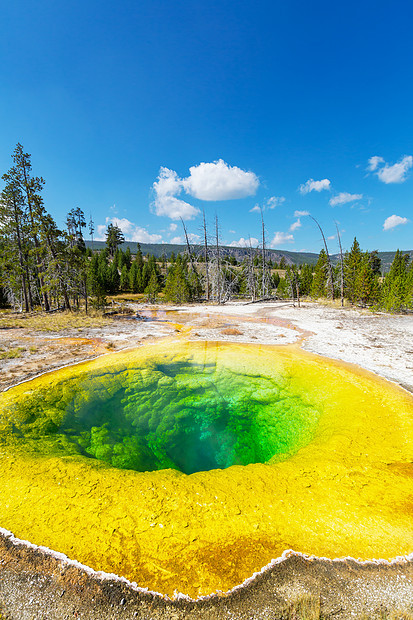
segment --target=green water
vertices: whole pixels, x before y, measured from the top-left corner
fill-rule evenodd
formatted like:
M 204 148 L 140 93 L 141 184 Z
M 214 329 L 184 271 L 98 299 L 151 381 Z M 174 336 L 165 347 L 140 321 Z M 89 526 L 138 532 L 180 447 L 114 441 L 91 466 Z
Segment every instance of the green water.
M 311 440 L 320 412 L 301 394 L 293 391 L 289 377 L 239 375 L 225 367 L 208 364 L 199 365 L 186 360 L 162 363 L 152 362 L 143 367 L 125 367 L 76 376 L 30 395 L 5 414 L 7 432 L 16 444 L 40 456 L 60 456 L 79 455 L 100 460 L 118 468 L 148 471 L 171 468 L 190 474 L 195 472 L 286 458 Z

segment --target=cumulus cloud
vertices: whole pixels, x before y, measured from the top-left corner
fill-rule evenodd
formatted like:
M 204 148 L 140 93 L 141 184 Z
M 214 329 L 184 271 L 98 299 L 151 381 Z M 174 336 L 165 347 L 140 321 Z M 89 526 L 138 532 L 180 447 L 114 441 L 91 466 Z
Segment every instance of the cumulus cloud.
M 303 211 L 297 210 L 294 213 L 294 217 L 298 218 L 306 216 L 308 216 L 311 214 L 307 211 Z
M 278 231 L 274 233 L 274 236 L 270 244 L 271 247 L 273 248 L 281 245 L 285 245 L 287 243 L 293 243 L 294 239 L 293 235 L 285 232 L 283 232 Z
M 255 247 L 259 245 L 259 242 L 257 238 L 252 237 L 248 239 L 242 237 L 237 241 L 233 241 L 228 245 L 231 247 L 249 247 L 251 243 L 251 247 Z
M 300 193 L 304 195 L 313 191 L 320 192 L 323 190 L 331 190 L 331 182 L 327 179 L 323 179 L 319 181 L 314 181 L 313 179 L 309 179 L 305 184 L 300 185 L 299 189 Z
M 112 223 L 114 225 L 119 227 L 122 231 L 127 241 L 133 241 L 143 243 L 158 243 L 162 242 L 162 236 L 158 234 L 151 234 L 144 228 L 137 225 L 126 218 L 106 217 L 104 225 L 97 225 L 96 230 L 97 231 L 96 240 L 100 240 L 104 241 L 106 238 L 105 234 L 107 229 L 108 224 Z
M 403 157 L 400 161 L 390 166 L 382 157 L 374 156 L 368 160 L 369 164 L 367 170 L 374 172 L 382 182 L 387 184 L 394 183 L 403 183 L 407 178 L 407 173 L 413 166 L 413 156 L 409 155 Z
M 152 205 L 153 211 L 159 216 L 166 216 L 173 220 L 180 220 L 178 219 L 188 220 L 192 219 L 199 214 L 199 209 L 188 203 L 176 197 L 181 193 L 183 188 L 181 179 L 179 179 L 176 172 L 165 167 L 161 167 L 157 181 L 154 182 L 153 187 L 155 199 Z
M 330 240 L 334 240 L 336 237 L 336 235 L 330 235 L 332 236 L 328 236 L 327 239 Z
M 215 162 L 207 163 L 203 162 L 196 166 L 190 167 L 190 175 L 185 178 L 179 178 L 176 172 L 165 167 L 161 167 L 159 175 L 153 185 L 154 199 L 152 206 L 152 210 L 156 215 L 169 217 L 174 220 L 182 219 L 189 220 L 197 216 L 200 212 L 196 207 L 178 197 L 183 192 L 195 198 L 206 201 L 230 200 L 254 195 L 259 185 L 259 179 L 254 173 L 245 171 L 235 166 L 230 166 L 221 159 Z
M 169 226 L 169 231 L 174 232 L 177 230 L 177 224 L 175 223 L 171 223 Z
M 290 227 L 289 230 L 292 232 L 301 227 L 301 221 L 299 217 Z
M 407 173 L 409 169 L 413 166 L 413 156 L 405 156 L 397 163 L 391 166 L 387 164 L 376 172 L 379 179 L 383 182 L 387 184 L 392 183 L 401 183 L 405 181 L 407 177 Z
M 341 192 L 335 196 L 330 199 L 329 204 L 332 206 L 342 205 L 351 202 L 362 199 L 364 195 L 360 194 L 351 194 L 347 192 Z
M 263 203 L 262 207 L 259 206 L 261 205 L 256 204 L 251 210 L 250 208 L 250 212 L 261 212 L 261 211 L 261 207 L 264 212 L 266 210 L 271 210 L 277 207 L 282 205 L 285 201 L 286 200 L 284 196 L 272 196 Z
M 184 240 L 182 236 L 176 236 L 171 239 L 170 239 L 169 243 L 178 245 L 182 245 L 184 242 Z
M 95 240 L 100 241 L 105 241 L 106 238 L 105 235 L 106 230 L 107 226 L 105 225 L 97 225 L 96 228 Z
M 182 180 L 182 185 L 186 192 L 192 196 L 201 200 L 210 201 L 229 200 L 247 197 L 255 194 L 259 184 L 259 178 L 252 172 L 248 172 L 241 169 L 236 166 L 230 166 L 220 158 L 218 161 L 207 163 L 203 162 L 196 166 L 190 167 L 190 176 Z
M 380 165 L 385 163 L 385 161 L 382 157 L 378 156 L 372 156 L 368 161 L 368 165 L 367 170 L 372 172 L 376 170 Z
M 394 214 L 390 216 L 384 221 L 383 228 L 384 231 L 390 230 L 396 227 L 396 226 L 403 225 L 407 224 L 409 220 L 405 217 L 402 217 Z

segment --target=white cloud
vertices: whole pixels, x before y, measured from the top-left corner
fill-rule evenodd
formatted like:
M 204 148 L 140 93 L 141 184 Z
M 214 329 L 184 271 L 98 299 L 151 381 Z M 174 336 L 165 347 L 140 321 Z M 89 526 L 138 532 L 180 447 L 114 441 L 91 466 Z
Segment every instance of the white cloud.
M 300 185 L 299 189 L 300 193 L 304 195 L 312 191 L 320 192 L 323 190 L 331 190 L 331 182 L 327 179 L 323 179 L 319 181 L 314 181 L 313 179 L 309 179 L 305 184 Z
M 183 187 L 181 178 L 179 179 L 176 172 L 165 167 L 161 167 L 157 181 L 154 182 L 153 187 L 155 195 L 155 199 L 152 205 L 153 211 L 159 216 L 166 216 L 173 220 L 181 219 L 186 220 L 192 219 L 198 215 L 199 210 L 190 204 L 175 197 L 182 192 Z
M 259 245 L 259 242 L 257 238 L 252 237 L 248 239 L 242 237 L 237 241 L 233 241 L 228 245 L 231 247 L 249 247 L 251 243 L 251 247 L 255 247 Z
M 301 222 L 299 218 L 290 226 L 289 230 L 292 232 L 301 227 Z
M 106 225 L 97 225 L 96 228 L 95 240 L 100 241 L 105 241 L 106 239 L 105 234 L 107 227 Z
M 330 235 L 332 236 L 328 236 L 327 239 L 330 240 L 334 240 L 336 237 L 336 235 Z
M 143 243 L 158 243 L 162 242 L 162 236 L 158 234 L 151 234 L 144 228 L 137 225 L 125 218 L 110 217 L 106 217 L 105 221 L 105 225 L 97 225 L 97 231 L 96 240 L 106 240 L 106 232 L 108 224 L 111 223 L 121 229 L 127 241 L 133 241 Z
M 259 178 L 252 172 L 247 172 L 235 166 L 230 166 L 221 159 L 215 162 L 207 163 L 203 162 L 190 168 L 190 175 L 186 178 L 180 179 L 176 172 L 165 167 L 161 167 L 158 179 L 152 184 L 155 197 L 151 207 L 152 211 L 159 216 L 165 216 L 175 220 L 181 219 L 188 220 L 195 218 L 200 212 L 196 207 L 177 197 L 184 191 L 195 198 L 207 201 L 227 200 L 241 198 L 255 194 L 259 184 Z
M 403 225 L 408 223 L 409 220 L 405 217 L 403 217 L 396 215 L 391 215 L 384 221 L 383 228 L 384 231 L 390 230 L 399 225 Z
M 413 166 L 413 156 L 405 156 L 397 163 L 391 166 L 386 164 L 376 172 L 379 179 L 383 182 L 387 184 L 394 183 L 401 183 L 405 181 L 407 177 L 407 173 L 409 169 Z
M 306 216 L 308 216 L 311 214 L 307 211 L 302 211 L 296 210 L 294 213 L 294 217 L 298 218 Z
M 292 243 L 294 242 L 294 238 L 292 234 L 276 231 L 270 245 L 273 248 L 281 245 L 285 245 L 287 243 Z
M 177 230 L 177 224 L 175 223 L 171 223 L 169 226 L 169 231 L 174 232 Z
M 207 163 L 203 162 L 196 166 L 190 167 L 190 176 L 182 180 L 183 187 L 187 193 L 196 198 L 207 201 L 229 200 L 241 198 L 254 195 L 259 185 L 259 178 L 252 172 L 247 172 L 235 166 L 230 166 L 220 158 L 218 161 Z
M 286 200 L 284 196 L 272 196 L 267 200 L 266 204 L 266 208 L 269 209 L 273 209 L 278 206 L 281 206 L 285 201 Z
M 250 212 L 261 212 L 261 208 L 262 208 L 263 211 L 267 210 L 271 210 L 277 207 L 282 205 L 285 201 L 286 200 L 284 196 L 273 196 L 268 199 L 265 202 L 261 207 L 257 204 L 252 208 L 251 207 Z
M 184 242 L 184 241 L 183 237 L 179 236 L 175 236 L 168 242 L 172 244 L 182 245 Z
M 234 230 L 229 230 L 228 232 L 232 234 L 235 234 L 237 232 Z
M 330 199 L 329 204 L 332 206 L 341 205 L 358 200 L 362 199 L 364 195 L 360 194 L 351 194 L 347 192 L 341 192 L 335 196 Z
M 386 162 L 385 161 L 382 157 L 378 156 L 372 156 L 368 161 L 368 165 L 367 170 L 370 171 L 376 171 L 380 164 L 384 164 Z

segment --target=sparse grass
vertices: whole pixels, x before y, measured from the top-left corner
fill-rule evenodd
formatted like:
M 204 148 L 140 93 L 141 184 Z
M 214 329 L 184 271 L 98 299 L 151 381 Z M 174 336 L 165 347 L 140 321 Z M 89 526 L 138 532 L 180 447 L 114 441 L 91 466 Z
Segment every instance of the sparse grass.
M 320 598 L 313 595 L 304 595 L 288 605 L 283 614 L 283 618 L 287 620 L 319 620 L 324 617 L 321 614 Z
M 339 609 L 326 612 L 321 609 L 320 596 L 308 594 L 304 594 L 288 604 L 281 612 L 280 619 L 285 620 L 332 620 L 336 617 L 341 618 L 345 617 Z M 381 607 L 376 609 L 371 613 L 364 612 L 359 616 L 353 616 L 361 620 L 413 620 L 413 604 L 409 609 L 397 610 L 389 610 Z
M 92 310 L 86 315 L 84 311 L 76 312 L 65 312 L 53 314 L 41 313 L 29 315 L 20 314 L 0 313 L 0 328 L 6 329 L 9 328 L 24 328 L 36 331 L 57 332 L 67 329 L 79 329 L 93 327 L 100 327 L 111 323 L 111 319 L 102 316 L 101 312 Z
M 15 347 L 13 348 L 4 350 L 0 350 L 0 359 L 11 359 L 20 358 L 25 350 L 23 347 Z

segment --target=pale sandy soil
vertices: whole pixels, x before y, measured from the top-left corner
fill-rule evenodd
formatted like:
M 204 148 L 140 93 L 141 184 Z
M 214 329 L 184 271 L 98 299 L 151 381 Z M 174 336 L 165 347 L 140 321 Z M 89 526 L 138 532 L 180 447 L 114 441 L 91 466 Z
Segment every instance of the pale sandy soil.
M 234 337 L 223 336 L 205 326 L 202 330 L 195 330 L 206 339 L 214 338 L 246 342 L 261 342 L 265 344 L 284 344 L 301 341 L 303 349 L 325 356 L 361 366 L 403 386 L 413 392 L 413 315 L 398 315 L 378 314 L 351 308 L 337 308 L 310 303 L 303 303 L 300 308 L 281 302 L 242 305 L 238 304 L 229 304 L 225 306 L 186 308 L 187 313 L 197 312 L 202 317 L 220 315 L 237 318 L 230 323 L 237 325 L 242 334 Z M 263 320 L 262 324 L 249 323 L 245 319 Z
M 0 329 L 0 352 L 20 348 L 19 357 L 11 359 L 0 359 L 0 390 L 42 372 L 118 349 L 142 346 L 151 341 L 170 336 L 183 337 L 192 340 L 207 340 L 278 345 L 298 343 L 306 350 L 328 357 L 359 365 L 413 391 L 413 316 L 377 314 L 352 308 L 337 308 L 304 302 L 299 309 L 286 302 L 251 303 L 231 303 L 223 306 L 201 305 L 170 307 L 165 306 L 157 307 L 140 304 L 130 304 L 139 318 L 115 318 L 106 326 L 71 329 L 60 332 L 32 332 L 27 329 Z

